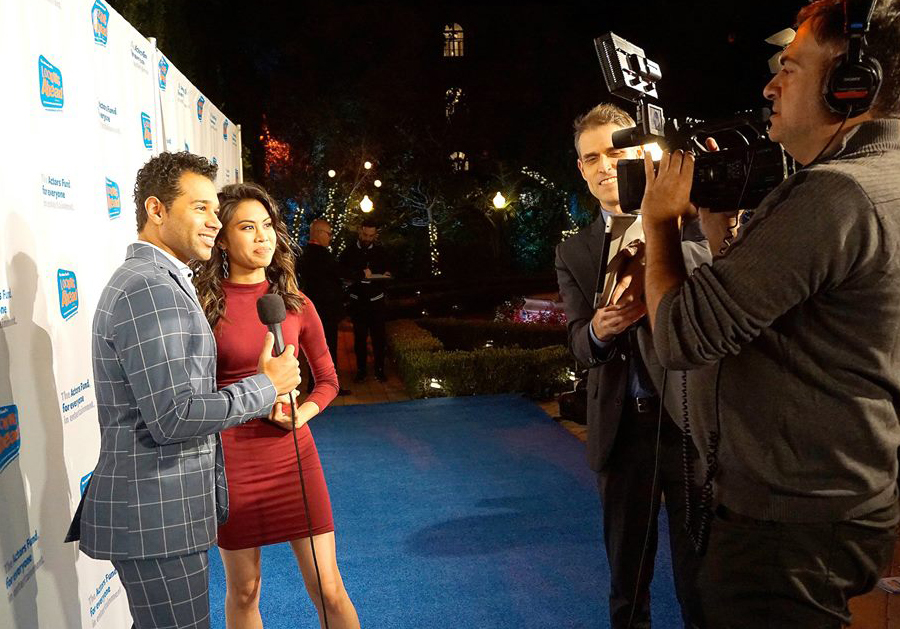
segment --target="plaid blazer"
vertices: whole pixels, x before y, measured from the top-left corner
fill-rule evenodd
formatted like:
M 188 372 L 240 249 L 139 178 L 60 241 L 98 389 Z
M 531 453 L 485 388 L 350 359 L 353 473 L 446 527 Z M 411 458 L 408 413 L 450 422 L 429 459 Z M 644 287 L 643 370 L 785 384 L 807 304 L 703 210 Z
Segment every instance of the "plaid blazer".
M 176 556 L 205 550 L 215 542 L 218 523 L 227 519 L 227 490 L 219 431 L 268 413 L 278 394 L 267 376 L 256 375 L 216 391 L 216 349 L 213 335 L 189 282 L 166 256 L 150 245 L 138 243 L 129 246 L 125 262 L 117 269 L 103 291 L 93 320 L 92 353 L 101 439 L 99 460 L 70 527 L 67 541 L 81 540 L 80 550 L 96 559 L 132 559 Z

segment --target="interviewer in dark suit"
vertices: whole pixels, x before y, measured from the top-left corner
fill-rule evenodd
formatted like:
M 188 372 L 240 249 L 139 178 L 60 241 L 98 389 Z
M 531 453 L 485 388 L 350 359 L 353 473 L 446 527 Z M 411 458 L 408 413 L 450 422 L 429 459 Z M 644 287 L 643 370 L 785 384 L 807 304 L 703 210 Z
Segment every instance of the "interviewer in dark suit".
M 664 412 L 660 434 L 658 482 L 653 492 L 659 405 L 658 393 L 649 377 L 638 346 L 638 334 L 646 335 L 646 328 L 639 324 L 646 314 L 643 293 L 642 248 L 631 249 L 630 269 L 614 293 L 614 304 L 595 310 L 592 306 L 596 288 L 606 217 L 620 212 L 615 163 L 621 158 L 639 157 L 639 149 L 613 149 L 611 135 L 614 131 L 635 125 L 630 116 L 614 105 L 601 104 L 575 121 L 575 139 L 579 169 L 593 196 L 600 202 L 600 215 L 592 224 L 559 245 L 556 254 L 557 278 L 567 317 L 569 347 L 579 363 L 588 367 L 587 453 L 590 466 L 597 474 L 603 513 L 604 540 L 610 567 L 610 625 L 613 629 L 650 628 L 649 587 L 652 577 L 657 544 L 657 519 L 661 494 L 665 496 L 676 589 L 685 625 L 689 627 L 690 610 L 694 606 L 697 560 L 684 529 L 685 505 L 682 477 L 681 430 Z M 648 522 L 652 523 L 647 537 Z
M 101 439 L 99 460 L 70 529 L 67 541 L 80 540 L 80 550 L 92 558 L 112 560 L 126 591 L 135 628 L 209 628 L 208 573 L 207 550 L 216 540 L 217 523 L 227 519 L 227 492 L 218 431 L 270 413 L 278 395 L 290 392 L 300 383 L 298 364 L 290 345 L 279 358 L 272 358 L 273 337 L 269 333 L 258 363 L 259 373 L 216 392 L 216 355 L 214 338 L 193 289 L 188 261 L 209 259 L 219 229 L 217 193 L 213 181 L 217 169 L 205 159 L 185 152 L 155 156 L 138 173 L 135 186 L 138 241 L 129 246 L 125 262 L 116 270 L 102 293 L 93 322 L 92 353 Z

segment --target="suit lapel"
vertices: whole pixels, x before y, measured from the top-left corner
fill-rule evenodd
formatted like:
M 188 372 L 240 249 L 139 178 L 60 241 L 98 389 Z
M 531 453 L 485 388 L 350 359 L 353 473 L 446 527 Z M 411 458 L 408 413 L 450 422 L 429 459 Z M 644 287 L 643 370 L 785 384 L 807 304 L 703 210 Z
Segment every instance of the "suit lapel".
M 581 283 L 584 288 L 585 297 L 589 304 L 593 304 L 594 296 L 597 286 L 597 276 L 600 266 L 600 259 L 602 255 L 602 248 L 605 229 L 605 223 L 602 212 L 598 217 L 589 227 L 586 234 L 586 249 L 587 263 L 583 266 L 585 274 Z
M 588 246 L 592 271 L 592 275 L 596 277 L 599 268 L 599 264 L 602 253 L 602 247 L 605 231 L 605 223 L 602 212 L 595 221 L 590 225 L 590 235 L 588 241 Z
M 189 281 L 170 260 L 152 245 L 137 242 L 129 246 L 127 257 L 132 257 L 150 260 L 156 264 L 161 270 L 165 271 L 190 300 L 195 308 L 195 312 L 203 321 L 206 329 L 211 336 L 212 334 L 193 286 L 188 286 Z

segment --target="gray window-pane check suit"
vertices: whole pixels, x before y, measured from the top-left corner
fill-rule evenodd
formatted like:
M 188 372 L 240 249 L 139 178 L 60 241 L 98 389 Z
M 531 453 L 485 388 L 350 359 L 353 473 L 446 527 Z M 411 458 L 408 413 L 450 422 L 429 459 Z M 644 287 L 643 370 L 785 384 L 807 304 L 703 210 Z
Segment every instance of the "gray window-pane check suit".
M 138 243 L 129 246 L 125 262 L 117 269 L 102 293 L 93 321 L 92 350 L 101 438 L 99 460 L 70 529 L 67 541 L 80 539 L 80 551 L 96 559 L 127 560 L 176 557 L 207 550 L 216 540 L 217 522 L 227 519 L 227 490 L 218 431 L 267 414 L 278 393 L 267 376 L 257 375 L 216 391 L 216 354 L 214 337 L 188 281 L 161 251 L 148 244 Z

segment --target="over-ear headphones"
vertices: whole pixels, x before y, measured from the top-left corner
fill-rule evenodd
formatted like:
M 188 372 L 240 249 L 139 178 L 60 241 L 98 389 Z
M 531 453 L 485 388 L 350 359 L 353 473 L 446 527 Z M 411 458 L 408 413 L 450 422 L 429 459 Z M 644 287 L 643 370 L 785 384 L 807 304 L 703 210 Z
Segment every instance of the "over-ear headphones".
M 823 87 L 823 97 L 827 107 L 832 111 L 844 117 L 856 116 L 866 112 L 872 105 L 882 84 L 882 69 L 878 60 L 865 54 L 866 37 L 877 0 L 871 0 L 867 3 L 842 0 L 844 15 L 844 32 L 848 39 L 847 53 L 836 62 L 827 75 Z M 860 13 L 855 13 L 852 9 L 856 9 Z

